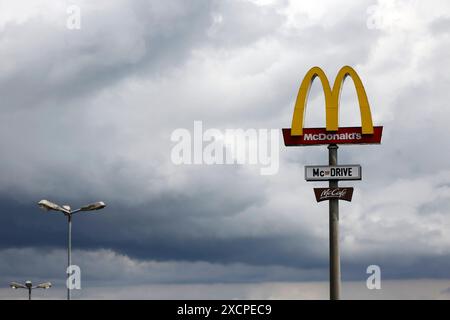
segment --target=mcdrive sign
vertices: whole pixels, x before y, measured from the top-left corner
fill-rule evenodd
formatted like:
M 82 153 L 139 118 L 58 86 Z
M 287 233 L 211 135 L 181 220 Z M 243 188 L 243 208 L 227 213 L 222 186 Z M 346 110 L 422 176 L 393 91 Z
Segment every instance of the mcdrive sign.
M 340 180 L 362 180 L 361 165 L 338 165 L 336 166 L 305 166 L 305 181 L 317 181 Z

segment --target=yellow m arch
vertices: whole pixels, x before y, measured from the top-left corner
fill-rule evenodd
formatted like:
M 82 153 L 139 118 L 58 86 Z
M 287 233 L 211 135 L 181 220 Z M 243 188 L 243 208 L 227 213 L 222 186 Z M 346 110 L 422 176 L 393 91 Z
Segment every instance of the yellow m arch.
M 299 136 L 303 135 L 303 128 L 306 105 L 310 89 L 313 81 L 317 76 L 321 81 L 325 96 L 326 128 L 327 131 L 338 131 L 338 122 L 340 95 L 344 81 L 348 76 L 351 77 L 355 86 L 360 108 L 362 131 L 363 134 L 374 134 L 371 112 L 365 89 L 360 78 L 354 69 L 349 66 L 344 66 L 338 73 L 335 80 L 332 91 L 328 79 L 323 70 L 318 67 L 311 68 L 305 76 L 300 87 L 295 105 L 291 129 L 291 136 Z

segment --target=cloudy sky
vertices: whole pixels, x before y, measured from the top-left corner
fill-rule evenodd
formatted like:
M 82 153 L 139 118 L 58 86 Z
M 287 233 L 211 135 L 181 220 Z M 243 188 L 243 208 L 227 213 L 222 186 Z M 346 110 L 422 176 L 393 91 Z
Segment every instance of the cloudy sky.
M 344 298 L 450 298 L 450 145 L 449 141 L 450 35 L 450 5 L 448 1 L 328 0 L 305 1 L 287 0 L 93 0 L 0 0 L 0 230 L 0 298 L 23 298 L 24 292 L 9 290 L 9 281 L 53 281 L 53 289 L 35 294 L 43 298 L 64 298 L 67 220 L 60 214 L 42 212 L 35 203 L 43 198 L 75 207 L 102 199 L 108 206 L 101 212 L 78 214 L 73 221 L 73 262 L 82 269 L 82 289 L 73 293 L 75 298 L 328 298 L 328 206 L 316 203 L 311 188 L 324 184 L 304 182 L 304 165 L 327 163 L 327 147 L 285 148 L 279 135 L 279 171 L 273 175 L 261 175 L 254 165 L 174 165 L 171 157 L 173 131 L 181 127 L 193 132 L 194 121 L 202 121 L 204 129 L 282 129 L 290 126 L 295 99 L 303 75 L 313 66 L 321 66 L 331 79 L 343 65 L 354 66 L 366 86 L 375 124 L 385 126 L 382 146 L 342 146 L 339 150 L 339 162 L 362 164 L 364 180 L 345 184 L 356 187 L 352 203 L 341 203 L 340 239 Z M 345 83 L 340 115 L 340 126 L 359 125 L 359 113 L 352 83 Z M 312 87 L 306 120 L 306 126 L 324 126 L 323 99 L 319 84 Z M 382 273 L 382 290 L 366 289 L 367 266 L 379 265 Z M 81 10 L 80 29 L 67 28 L 73 12 L 66 9 L 74 5 Z

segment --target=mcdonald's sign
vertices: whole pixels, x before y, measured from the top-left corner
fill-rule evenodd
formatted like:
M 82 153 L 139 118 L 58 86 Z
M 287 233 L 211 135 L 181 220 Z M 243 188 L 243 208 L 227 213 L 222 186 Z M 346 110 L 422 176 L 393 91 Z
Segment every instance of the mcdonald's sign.
M 335 80 L 332 89 L 324 71 L 318 67 L 311 68 L 305 76 L 300 86 L 294 110 L 291 129 L 283 129 L 283 133 L 284 141 L 286 146 L 319 145 L 326 144 L 381 144 L 382 126 L 373 127 L 370 107 L 364 87 L 360 78 L 354 69 L 348 66 L 344 66 L 338 73 Z M 355 87 L 359 104 L 361 119 L 361 127 L 343 127 L 339 128 L 339 107 L 341 90 L 344 82 L 347 77 L 352 78 Z M 326 128 L 303 128 L 304 120 L 309 91 L 315 78 L 319 78 L 323 88 L 325 99 Z

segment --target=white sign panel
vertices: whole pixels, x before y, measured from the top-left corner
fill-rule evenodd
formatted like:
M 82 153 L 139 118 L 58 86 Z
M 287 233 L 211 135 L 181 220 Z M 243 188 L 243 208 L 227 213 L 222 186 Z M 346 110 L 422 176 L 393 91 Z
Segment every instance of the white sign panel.
M 361 180 L 362 178 L 361 165 L 338 165 L 336 166 L 305 166 L 305 180 L 310 181 L 317 181 L 340 180 Z

